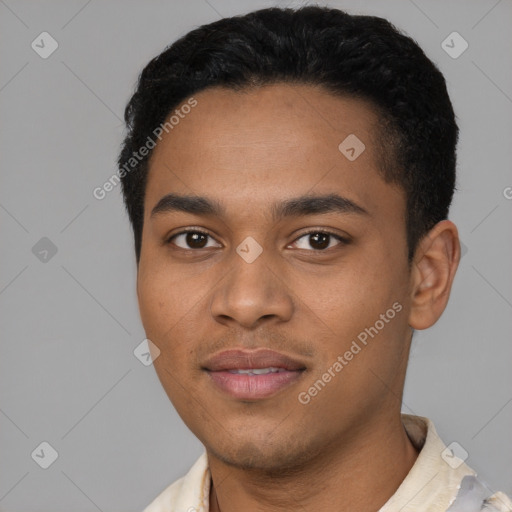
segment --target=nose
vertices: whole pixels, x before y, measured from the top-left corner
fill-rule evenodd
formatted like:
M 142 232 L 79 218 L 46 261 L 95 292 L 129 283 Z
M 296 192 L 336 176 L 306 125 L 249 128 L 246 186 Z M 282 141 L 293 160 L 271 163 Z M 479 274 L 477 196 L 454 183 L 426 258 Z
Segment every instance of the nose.
M 227 325 L 234 322 L 247 329 L 255 329 L 264 322 L 284 322 L 289 320 L 293 314 L 294 304 L 290 288 L 285 282 L 285 278 L 276 266 L 269 263 L 269 259 L 260 255 L 256 260 L 249 263 L 242 258 L 235 252 L 230 263 L 230 270 L 224 279 L 220 281 L 219 285 L 213 292 L 210 307 L 211 314 L 216 321 Z

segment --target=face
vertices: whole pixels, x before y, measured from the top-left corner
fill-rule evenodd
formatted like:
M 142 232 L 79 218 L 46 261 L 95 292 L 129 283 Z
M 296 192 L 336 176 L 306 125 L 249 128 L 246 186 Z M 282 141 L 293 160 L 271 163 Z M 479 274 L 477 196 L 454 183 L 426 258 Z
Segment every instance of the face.
M 411 290 L 405 230 L 405 198 L 402 190 L 385 182 L 378 171 L 379 154 L 375 146 L 377 117 L 370 105 L 356 99 L 335 97 L 317 86 L 278 84 L 242 92 L 213 87 L 194 95 L 197 104 L 160 140 L 151 157 L 146 193 L 141 257 L 138 269 L 137 288 L 141 317 L 147 336 L 161 351 L 153 363 L 164 389 L 185 423 L 205 446 L 210 456 L 237 467 L 275 470 L 304 464 L 366 428 L 373 428 L 399 409 L 411 332 L 408 324 Z

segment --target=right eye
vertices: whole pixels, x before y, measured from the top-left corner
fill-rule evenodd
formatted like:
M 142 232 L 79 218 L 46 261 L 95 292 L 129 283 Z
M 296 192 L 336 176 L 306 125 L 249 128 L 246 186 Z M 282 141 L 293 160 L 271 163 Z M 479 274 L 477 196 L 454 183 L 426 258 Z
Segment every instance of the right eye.
M 213 237 L 206 232 L 195 229 L 188 229 L 172 235 L 166 242 L 168 244 L 172 243 L 178 247 L 185 250 L 194 250 L 207 248 L 212 246 L 208 246 L 208 237 L 213 241 Z M 221 247 L 221 245 L 213 245 L 213 247 Z

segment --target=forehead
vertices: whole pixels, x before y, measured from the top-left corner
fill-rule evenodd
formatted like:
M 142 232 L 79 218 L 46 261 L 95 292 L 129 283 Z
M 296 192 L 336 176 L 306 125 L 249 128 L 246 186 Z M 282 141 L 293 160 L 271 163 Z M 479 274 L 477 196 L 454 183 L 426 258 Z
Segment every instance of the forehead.
M 236 91 L 222 87 L 209 88 L 193 95 L 198 104 L 169 131 L 174 137 L 167 137 L 168 146 L 177 149 L 185 142 L 195 143 L 212 156 L 222 158 L 228 148 L 243 148 L 245 153 L 251 149 L 256 153 L 263 148 L 292 147 L 296 150 L 322 149 L 329 153 L 337 149 L 343 135 L 356 134 L 371 146 L 376 133 L 377 114 L 369 103 L 358 99 L 333 95 L 320 86 L 280 83 Z M 189 154 L 190 159 L 200 155 Z
M 291 84 L 275 84 L 239 91 L 218 87 L 210 88 L 193 95 L 197 104 L 164 134 L 154 150 L 150 162 L 146 194 L 147 212 L 166 192 L 205 195 L 236 203 L 238 210 L 245 204 L 265 204 L 287 196 L 294 197 L 308 192 L 323 193 L 338 191 L 360 203 L 375 202 L 376 194 L 394 195 L 389 201 L 396 201 L 400 196 L 399 191 L 385 183 L 378 172 L 379 155 L 376 143 L 378 116 L 369 103 L 352 98 L 335 96 L 319 86 Z

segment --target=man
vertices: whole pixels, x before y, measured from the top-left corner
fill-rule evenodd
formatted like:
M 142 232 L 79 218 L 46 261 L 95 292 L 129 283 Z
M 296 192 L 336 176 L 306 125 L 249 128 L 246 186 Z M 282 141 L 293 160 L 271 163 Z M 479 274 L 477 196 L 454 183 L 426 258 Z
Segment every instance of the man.
M 199 511 L 434 511 L 512 510 L 508 496 L 489 491 L 466 465 L 444 446 L 429 419 L 402 414 L 400 409 L 412 332 L 432 326 L 445 309 L 460 256 L 457 228 L 447 217 L 454 189 L 458 130 L 443 76 L 417 45 L 382 18 L 350 15 L 335 9 L 310 6 L 296 10 L 271 8 L 201 26 L 180 39 L 145 66 L 125 114 L 128 130 L 119 159 L 125 203 L 134 229 L 139 307 L 159 379 L 184 422 L 205 446 L 205 451 L 186 476 L 166 488 L 144 512 Z

